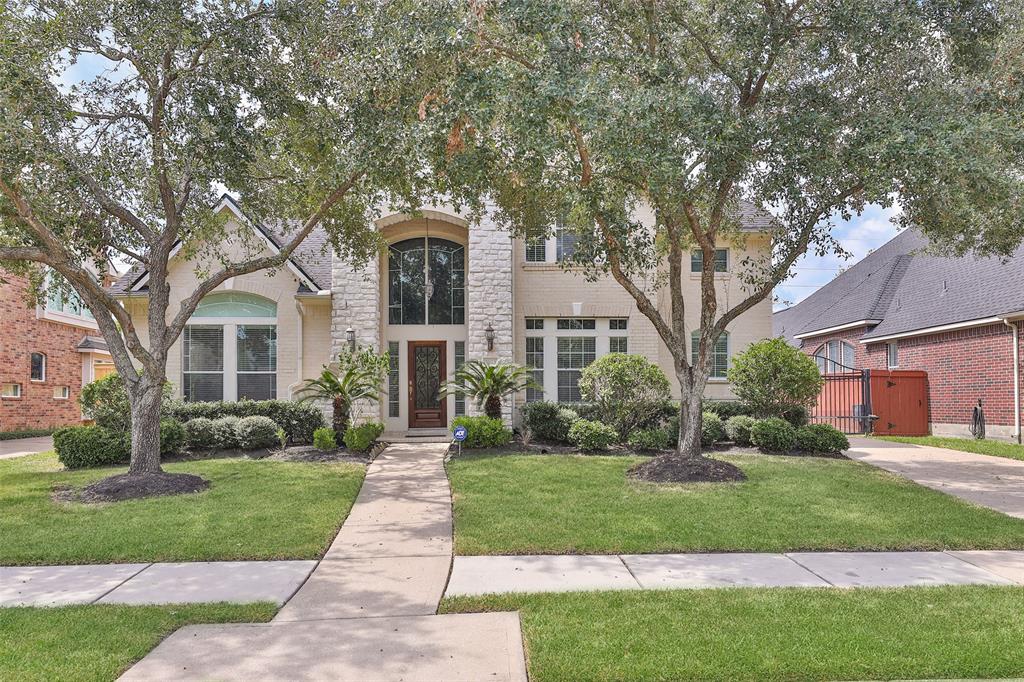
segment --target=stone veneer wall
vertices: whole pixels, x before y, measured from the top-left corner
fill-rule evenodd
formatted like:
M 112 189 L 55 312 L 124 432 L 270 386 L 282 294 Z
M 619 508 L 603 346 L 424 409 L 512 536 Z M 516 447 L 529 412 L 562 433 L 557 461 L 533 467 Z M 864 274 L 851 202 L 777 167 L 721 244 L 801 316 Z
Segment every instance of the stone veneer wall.
M 492 363 L 499 361 L 513 362 L 513 308 L 512 241 L 509 234 L 494 224 L 488 212 L 477 224 L 470 225 L 468 232 L 469 244 L 467 269 L 467 338 L 466 361 L 476 359 Z M 485 331 L 489 324 L 495 330 L 494 351 L 488 351 Z M 512 418 L 512 399 L 505 400 L 503 417 L 510 423 Z M 480 413 L 474 401 L 467 399 L 467 412 L 472 415 Z
M 356 332 L 356 340 L 359 347 L 370 347 L 381 353 L 380 329 L 381 323 L 380 315 L 379 262 L 376 257 L 357 269 L 351 263 L 334 256 L 332 260 L 332 305 L 331 318 L 332 360 L 347 346 L 346 330 L 350 327 Z M 352 415 L 355 420 L 381 420 L 381 404 L 367 401 L 360 401 L 354 406 Z M 326 404 L 325 412 L 330 420 L 331 407 Z

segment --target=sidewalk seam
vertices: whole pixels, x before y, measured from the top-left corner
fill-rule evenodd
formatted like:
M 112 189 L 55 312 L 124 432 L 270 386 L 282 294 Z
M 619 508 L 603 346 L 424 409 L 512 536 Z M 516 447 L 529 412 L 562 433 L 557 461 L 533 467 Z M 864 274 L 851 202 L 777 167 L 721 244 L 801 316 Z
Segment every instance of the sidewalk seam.
M 136 577 L 144 571 L 153 566 L 155 562 L 151 562 L 145 564 L 142 568 L 127 577 L 115 586 L 100 595 L 94 600 L 86 603 L 90 604 L 95 604 Z
M 789 553 L 782 553 L 783 556 L 821 580 L 829 586 L 834 588 L 839 587 L 809 567 L 803 564 L 795 558 Z
M 634 581 L 639 589 L 646 589 L 644 586 L 633 572 L 631 568 L 625 560 L 621 554 L 616 554 L 616 556 L 620 561 Z
M 952 554 L 951 552 L 956 551 L 966 552 L 972 550 L 943 550 L 942 553 L 951 558 L 983 571 L 1000 579 L 1008 581 L 1012 585 L 1024 585 L 1023 583 L 995 572 L 985 567 L 968 560 L 968 559 Z

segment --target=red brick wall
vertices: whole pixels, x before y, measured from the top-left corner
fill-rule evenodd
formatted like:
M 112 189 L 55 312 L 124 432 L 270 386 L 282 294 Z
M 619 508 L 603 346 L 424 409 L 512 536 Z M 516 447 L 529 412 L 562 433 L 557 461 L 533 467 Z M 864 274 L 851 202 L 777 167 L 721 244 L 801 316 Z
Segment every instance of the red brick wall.
M 978 399 L 982 400 L 988 425 L 1014 426 L 1012 330 L 1002 323 L 898 340 L 899 369 L 927 371 L 928 375 L 930 409 L 929 422 L 941 424 L 970 424 L 972 410 Z M 858 368 L 887 369 L 887 349 L 885 343 L 861 344 L 858 339 L 865 329 L 861 328 L 831 335 L 804 339 L 802 349 L 810 355 L 824 342 L 833 338 L 846 340 L 854 344 Z M 1021 344 L 1020 357 L 1024 359 L 1024 324 L 1017 323 L 1020 330 Z
M 25 296 L 26 280 L 4 273 L 7 284 L 0 284 L 0 383 L 21 383 L 21 399 L 0 398 L 0 431 L 45 428 L 80 423 L 81 416 L 77 401 L 81 386 L 81 355 L 75 348 L 88 331 L 84 329 L 37 318 L 35 308 L 27 305 Z M 42 352 L 47 356 L 45 382 L 30 382 L 30 354 L 34 352 Z M 70 397 L 66 400 L 54 399 L 53 392 L 57 386 L 70 386 Z

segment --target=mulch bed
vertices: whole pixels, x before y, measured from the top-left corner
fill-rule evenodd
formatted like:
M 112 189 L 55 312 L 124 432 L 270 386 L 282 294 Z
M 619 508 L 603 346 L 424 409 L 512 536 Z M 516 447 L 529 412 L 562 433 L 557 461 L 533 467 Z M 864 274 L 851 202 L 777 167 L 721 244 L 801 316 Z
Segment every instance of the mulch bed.
M 55 492 L 55 498 L 61 501 L 72 501 L 82 503 L 102 503 L 161 496 L 198 493 L 210 488 L 210 482 L 198 475 L 183 473 L 170 473 L 164 472 L 138 475 L 120 474 L 102 479 L 79 490 L 65 488 Z
M 746 476 L 740 468 L 728 462 L 704 457 L 694 457 L 658 456 L 651 460 L 637 465 L 628 470 L 627 475 L 634 480 L 657 483 L 723 482 L 737 482 L 746 480 Z
M 265 458 L 271 461 L 304 462 L 322 463 L 341 462 L 367 464 L 371 459 L 369 453 L 355 453 L 342 448 L 330 450 L 320 450 L 312 446 L 294 446 L 285 449 L 276 451 Z

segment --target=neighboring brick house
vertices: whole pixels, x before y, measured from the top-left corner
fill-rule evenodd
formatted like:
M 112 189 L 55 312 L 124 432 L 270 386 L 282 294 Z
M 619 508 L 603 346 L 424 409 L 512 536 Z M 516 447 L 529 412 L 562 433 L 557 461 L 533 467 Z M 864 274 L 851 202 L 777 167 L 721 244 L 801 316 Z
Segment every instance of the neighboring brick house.
M 98 334 L 97 327 L 88 312 L 76 301 L 65 301 L 54 295 L 42 305 L 30 306 L 27 294 L 28 283 L 24 277 L 3 273 L 6 283 L 0 283 L 0 432 L 50 428 L 63 425 L 80 423 L 82 416 L 77 400 L 82 386 L 92 380 L 113 371 L 106 345 Z
M 834 369 L 833 363 L 865 369 L 925 370 L 928 374 L 930 425 L 935 435 L 969 435 L 973 407 L 981 400 L 986 419 L 987 436 L 1021 440 L 1021 406 L 1024 311 L 1024 246 L 1009 259 L 968 257 L 952 258 L 927 254 L 928 241 L 914 229 L 898 235 L 800 303 L 773 314 L 774 332 L 816 358 L 823 368 Z

